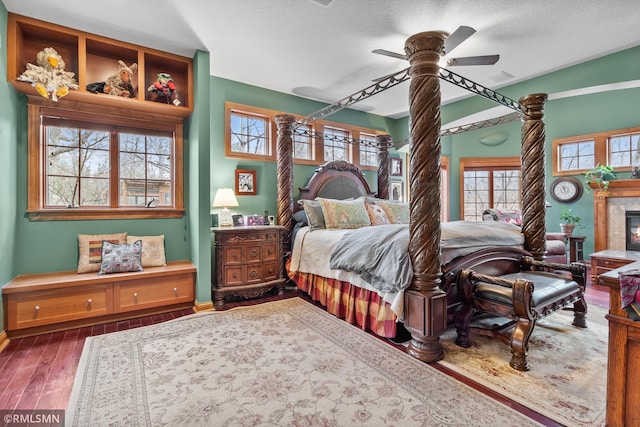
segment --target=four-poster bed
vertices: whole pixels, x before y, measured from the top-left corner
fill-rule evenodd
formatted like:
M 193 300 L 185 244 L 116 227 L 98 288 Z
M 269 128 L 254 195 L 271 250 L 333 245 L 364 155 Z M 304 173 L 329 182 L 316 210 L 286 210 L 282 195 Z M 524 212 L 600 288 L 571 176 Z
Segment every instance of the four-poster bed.
M 447 313 L 452 303 L 449 298 L 456 299 L 455 292 L 445 292 L 455 287 L 449 274 L 462 268 L 478 268 L 487 275 L 500 273 L 500 255 L 488 262 L 486 271 L 469 260 L 457 265 L 443 265 L 441 257 L 442 243 L 440 216 L 440 101 L 439 78 L 444 78 L 438 64 L 446 32 L 424 32 L 410 37 L 405 44 L 405 50 L 411 65 L 408 74 L 403 71 L 402 81 L 411 77 L 409 98 L 411 123 L 410 138 L 412 145 L 409 170 L 409 235 L 408 250 L 413 270 L 411 283 L 404 293 L 402 304 L 404 325 L 412 337 L 408 350 L 414 357 L 427 362 L 439 361 L 444 355 L 439 339 L 451 318 Z M 546 94 L 534 94 L 522 98 L 516 103 L 518 111 L 523 114 L 522 137 L 522 186 L 523 222 L 521 231 L 524 241 L 524 247 L 536 260 L 543 260 L 545 255 L 544 126 L 542 119 Z M 278 223 L 292 231 L 294 210 L 292 145 L 295 119 L 292 115 L 279 115 L 276 119 L 278 127 L 277 157 L 278 183 Z M 389 135 L 378 138 L 379 159 L 378 198 L 388 199 Z M 377 310 L 369 308 L 366 312 L 384 323 L 389 321 L 385 314 L 375 314 Z M 487 89 L 482 95 L 492 98 L 509 99 Z M 329 113 L 348 104 L 341 101 L 335 106 L 326 107 Z M 285 237 L 285 243 L 291 247 L 292 243 L 290 234 Z M 479 93 L 475 84 L 469 90 Z M 344 313 L 355 317 L 359 313 Z M 384 305 L 377 300 L 371 304 Z M 382 334 L 390 332 L 383 327 Z M 366 186 L 363 191 L 371 193 Z M 398 82 L 392 75 L 391 80 Z

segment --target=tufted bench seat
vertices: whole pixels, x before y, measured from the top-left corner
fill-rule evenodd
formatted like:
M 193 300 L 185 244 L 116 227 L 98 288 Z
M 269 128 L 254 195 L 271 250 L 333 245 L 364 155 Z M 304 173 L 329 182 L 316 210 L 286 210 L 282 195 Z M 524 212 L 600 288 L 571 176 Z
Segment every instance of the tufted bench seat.
M 503 317 L 513 320 L 507 324 L 498 326 L 486 332 L 510 343 L 512 355 L 510 364 L 514 369 L 526 371 L 529 367 L 527 360 L 528 342 L 537 321 L 560 309 L 572 306 L 574 313 L 573 326 L 586 327 L 585 317 L 587 310 L 584 294 L 585 266 L 577 263 L 569 265 L 536 261 L 531 257 L 525 256 L 521 258 L 521 271 L 495 276 L 478 273 L 470 269 L 464 269 L 459 272 L 458 279 L 459 291 L 463 298 L 463 304 L 456 318 L 457 339 L 456 344 L 462 347 L 470 347 L 471 343 L 469 337 L 472 314 L 477 311 L 495 316 Z M 509 338 L 503 332 L 515 325 Z M 558 271 L 566 271 L 568 275 L 559 274 Z

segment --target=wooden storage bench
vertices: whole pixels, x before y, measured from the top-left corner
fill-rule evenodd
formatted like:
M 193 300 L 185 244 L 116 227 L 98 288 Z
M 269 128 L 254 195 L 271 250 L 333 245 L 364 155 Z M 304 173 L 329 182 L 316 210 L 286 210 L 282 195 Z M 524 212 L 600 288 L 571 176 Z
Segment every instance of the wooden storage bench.
M 101 275 L 94 273 L 79 274 L 75 271 L 19 275 L 2 288 L 4 304 L 4 322 L 7 334 L 10 338 L 78 327 L 192 307 L 195 299 L 195 283 L 196 267 L 191 261 L 174 261 L 158 267 L 147 267 L 141 272 L 130 272 Z

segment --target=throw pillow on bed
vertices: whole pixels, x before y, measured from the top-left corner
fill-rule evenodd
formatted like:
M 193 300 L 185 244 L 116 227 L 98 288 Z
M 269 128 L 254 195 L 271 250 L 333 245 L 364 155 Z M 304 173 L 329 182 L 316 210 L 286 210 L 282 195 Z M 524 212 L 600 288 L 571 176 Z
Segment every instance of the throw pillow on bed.
M 92 235 L 80 234 L 78 236 L 79 248 L 79 259 L 77 272 L 80 273 L 96 272 L 100 270 L 101 262 L 102 242 L 105 240 L 115 243 L 126 243 L 127 237 L 127 233 Z
M 358 199 L 346 201 L 340 200 L 318 198 L 321 204 L 324 217 L 327 228 L 341 228 L 346 229 L 357 228 L 372 225 L 370 220 L 363 199 Z
M 374 204 L 366 204 L 365 206 L 370 219 L 372 225 L 382 225 L 391 224 L 385 212 L 382 207 Z
M 142 242 L 142 252 L 141 259 L 142 267 L 165 266 L 166 262 L 164 240 L 164 235 L 157 236 L 127 236 L 127 243 L 130 244 L 134 243 L 140 239 Z
M 383 200 L 376 200 L 376 205 L 381 206 L 385 212 L 391 224 L 404 224 L 409 223 L 409 204 L 407 203 L 393 201 Z
M 102 244 L 102 260 L 100 269 L 98 274 L 106 274 L 126 272 L 144 271 L 141 263 L 142 245 L 142 240 L 139 240 L 132 244 L 115 244 L 105 240 Z
M 328 228 L 326 226 L 324 215 L 322 209 L 321 202 L 314 200 L 299 200 L 299 203 L 302 205 L 307 217 L 308 223 L 312 231 L 315 230 Z

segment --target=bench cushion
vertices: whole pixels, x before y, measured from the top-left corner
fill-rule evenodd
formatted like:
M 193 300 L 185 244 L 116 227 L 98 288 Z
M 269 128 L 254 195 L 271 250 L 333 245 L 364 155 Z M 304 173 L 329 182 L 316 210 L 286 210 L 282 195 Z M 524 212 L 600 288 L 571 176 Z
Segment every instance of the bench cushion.
M 522 279 L 530 281 L 534 283 L 534 291 L 532 299 L 533 308 L 541 308 L 558 301 L 562 301 L 572 296 L 580 293 L 580 286 L 576 281 L 568 279 L 557 274 L 538 271 L 525 271 L 499 276 L 500 278 L 510 280 Z M 474 295 L 475 297 L 510 305 L 512 302 L 512 290 L 502 286 L 480 282 L 476 288 Z

